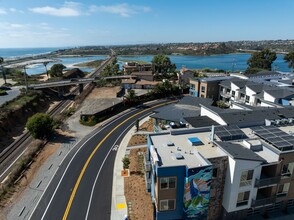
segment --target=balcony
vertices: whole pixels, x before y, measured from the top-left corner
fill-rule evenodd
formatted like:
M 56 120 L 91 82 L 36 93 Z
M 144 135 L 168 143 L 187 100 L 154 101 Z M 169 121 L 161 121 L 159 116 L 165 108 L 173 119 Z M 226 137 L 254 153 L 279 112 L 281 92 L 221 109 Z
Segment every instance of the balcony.
M 255 181 L 255 187 L 258 188 L 271 185 L 279 183 L 281 179 L 281 176 L 277 176 L 275 177 L 271 177 L 267 178 L 257 179 Z
M 146 172 L 150 172 L 151 170 L 151 163 L 152 162 L 148 161 L 147 156 L 148 155 L 144 154 L 144 164 L 145 170 Z
M 252 203 L 251 206 L 253 207 L 262 206 L 274 203 L 276 202 L 276 198 L 275 196 L 273 197 L 266 198 L 260 199 L 255 199 L 257 200 L 252 199 Z
M 221 92 L 220 91 L 220 96 L 224 97 L 225 98 L 230 98 L 232 95 L 231 96 L 230 92 L 225 92 L 227 93 Z

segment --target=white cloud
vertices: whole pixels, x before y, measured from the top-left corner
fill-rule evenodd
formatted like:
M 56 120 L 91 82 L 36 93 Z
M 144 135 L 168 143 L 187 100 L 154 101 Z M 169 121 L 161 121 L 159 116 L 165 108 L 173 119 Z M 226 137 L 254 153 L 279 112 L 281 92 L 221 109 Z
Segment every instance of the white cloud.
M 4 15 L 8 13 L 7 12 L 5 9 L 1 8 L 0 9 L 0 15 Z
M 4 22 L 0 22 L 1 29 L 6 30 L 22 29 L 28 28 L 31 25 L 27 24 L 23 24 L 13 23 Z
M 23 15 L 24 11 L 16 9 L 17 8 L 9 8 L 9 11 L 13 13 L 22 13 Z
M 65 2 L 63 6 L 59 8 L 49 6 L 30 8 L 29 10 L 35 13 L 43 14 L 48 15 L 54 16 L 65 17 L 79 16 L 81 13 L 79 9 L 80 3 L 74 2 Z
M 103 12 L 108 13 L 117 14 L 123 17 L 129 17 L 135 14 L 138 14 L 144 12 L 149 12 L 151 9 L 149 7 L 143 6 L 130 5 L 126 3 L 122 3 L 122 4 L 111 5 L 107 6 L 103 5 L 99 6 L 93 5 L 90 7 L 90 12 Z

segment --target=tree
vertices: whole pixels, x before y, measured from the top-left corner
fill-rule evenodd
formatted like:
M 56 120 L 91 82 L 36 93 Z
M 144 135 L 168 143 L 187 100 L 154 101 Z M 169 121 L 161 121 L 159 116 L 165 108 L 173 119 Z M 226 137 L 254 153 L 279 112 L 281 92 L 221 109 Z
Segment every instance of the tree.
M 293 51 L 291 52 L 290 52 L 284 56 L 284 60 L 288 63 L 288 67 L 293 69 L 294 71 L 294 51 Z
M 26 124 L 27 129 L 29 130 L 32 136 L 36 139 L 45 139 L 47 138 L 53 133 L 54 129 L 55 123 L 52 117 L 51 118 L 48 114 L 42 113 L 36 113 L 36 114 L 29 118 Z
M 276 53 L 271 51 L 267 49 L 261 50 L 263 51 L 253 53 L 247 62 L 248 66 L 247 70 L 245 71 L 248 73 L 256 72 L 259 70 L 271 70 L 271 66 L 272 64 L 276 59 L 277 58 Z M 254 70 L 256 71 L 251 71 Z
M 123 168 L 124 170 L 129 169 L 129 166 L 130 162 L 129 158 L 125 156 L 122 160 L 123 164 Z
M 153 69 L 153 73 L 163 73 L 161 74 L 173 73 L 176 69 L 176 65 L 172 63 L 169 57 L 164 55 L 158 55 L 154 56 L 151 62 L 152 62 Z
M 172 95 L 178 95 L 180 94 L 180 90 L 178 86 L 174 85 L 170 82 L 167 80 L 163 81 L 165 82 L 155 85 L 152 91 L 157 95 L 164 96 L 166 97 Z
M 130 104 L 131 104 L 135 103 L 137 98 L 134 90 L 130 89 L 125 97 L 127 102 Z
M 6 77 L 2 63 L 4 62 L 4 58 L 2 57 L 0 57 L 0 63 L 2 74 L 3 79 L 5 84 L 8 83 L 6 81 Z
M 101 73 L 100 75 L 105 77 L 110 76 L 114 76 L 119 75 L 122 73 L 119 70 L 119 64 L 117 63 L 117 59 L 115 58 L 112 62 L 112 63 L 107 65 Z
M 136 130 L 138 133 L 139 129 L 139 124 L 140 120 L 138 118 L 136 121 Z
M 53 77 L 61 77 L 63 74 L 63 70 L 67 67 L 62 64 L 55 64 L 51 67 L 50 72 L 50 76 Z

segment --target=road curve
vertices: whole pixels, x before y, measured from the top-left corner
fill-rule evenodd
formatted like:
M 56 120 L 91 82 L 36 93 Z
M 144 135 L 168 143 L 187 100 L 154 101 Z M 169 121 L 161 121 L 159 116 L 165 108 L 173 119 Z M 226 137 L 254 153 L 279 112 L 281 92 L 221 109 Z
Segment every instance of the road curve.
M 112 121 L 106 125 L 99 128 L 83 139 L 68 156 L 60 166 L 58 171 L 48 187 L 31 217 L 32 220 L 37 220 L 44 219 L 48 220 L 57 219 L 69 220 L 92 219 L 100 219 L 105 220 L 110 219 L 111 213 L 112 184 L 113 178 L 113 169 L 116 151 L 111 150 L 113 146 L 120 143 L 124 136 L 138 118 L 142 118 L 151 113 L 153 109 L 169 103 L 175 102 L 168 100 L 155 102 L 150 108 L 140 109 L 134 109 Z M 93 192 L 91 206 L 89 203 L 93 187 Z M 97 180 L 95 181 L 97 175 Z

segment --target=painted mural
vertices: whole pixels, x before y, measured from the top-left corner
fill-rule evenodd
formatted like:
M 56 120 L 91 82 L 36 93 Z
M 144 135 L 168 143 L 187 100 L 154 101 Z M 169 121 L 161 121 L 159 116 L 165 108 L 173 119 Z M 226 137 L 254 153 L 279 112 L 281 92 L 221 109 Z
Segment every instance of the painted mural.
M 184 211 L 186 219 L 207 219 L 209 201 L 210 193 L 210 189 L 212 174 L 212 167 L 210 166 L 208 167 L 201 167 L 188 170 L 187 176 L 185 180 L 184 199 Z

